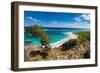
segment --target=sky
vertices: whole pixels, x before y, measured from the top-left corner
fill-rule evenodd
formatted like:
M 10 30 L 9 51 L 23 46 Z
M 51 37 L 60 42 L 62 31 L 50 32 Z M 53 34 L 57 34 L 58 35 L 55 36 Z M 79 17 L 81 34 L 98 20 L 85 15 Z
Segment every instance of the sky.
M 58 28 L 56 27 L 65 28 L 90 28 L 90 14 L 88 13 L 67 13 L 53 12 L 46 12 L 32 11 L 24 11 L 24 25 L 25 27 L 34 25 L 38 25 L 44 27 L 55 27 Z

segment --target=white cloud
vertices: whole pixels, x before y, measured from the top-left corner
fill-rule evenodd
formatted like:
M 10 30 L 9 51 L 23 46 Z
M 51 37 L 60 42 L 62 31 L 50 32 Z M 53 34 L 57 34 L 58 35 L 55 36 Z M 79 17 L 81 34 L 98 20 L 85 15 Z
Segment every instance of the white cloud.
M 79 16 L 74 18 L 74 19 L 76 22 L 80 22 L 89 21 L 90 19 L 90 14 L 82 14 Z
M 34 22 L 41 22 L 41 20 L 34 18 L 30 16 L 29 15 L 26 19 L 30 20 Z
M 33 18 L 29 16 L 30 17 L 26 17 L 27 19 L 32 20 Z
M 83 23 L 85 22 L 81 23 L 66 23 L 64 24 L 66 28 L 90 28 L 90 25 L 87 23 Z
M 81 17 L 85 20 L 90 20 L 90 14 L 82 14 Z
M 52 21 L 52 24 L 58 24 L 58 22 L 56 21 Z
M 85 22 L 81 23 L 76 23 L 72 26 L 74 26 L 74 28 L 90 28 L 90 25 L 87 23 L 83 23 Z
M 75 17 L 75 21 L 77 22 L 81 22 L 83 20 L 79 17 Z
M 71 28 L 90 28 L 90 24 L 87 22 L 76 22 L 70 23 L 66 22 L 62 22 L 62 25 L 61 23 L 62 26 L 58 26 L 58 27 Z
M 79 22 L 73 23 L 63 22 L 59 22 L 60 25 L 57 24 L 59 23 L 55 24 L 50 25 L 52 24 L 46 24 L 45 26 L 49 25 L 47 26 L 49 27 L 55 27 L 68 28 L 90 28 L 90 24 L 87 22 Z

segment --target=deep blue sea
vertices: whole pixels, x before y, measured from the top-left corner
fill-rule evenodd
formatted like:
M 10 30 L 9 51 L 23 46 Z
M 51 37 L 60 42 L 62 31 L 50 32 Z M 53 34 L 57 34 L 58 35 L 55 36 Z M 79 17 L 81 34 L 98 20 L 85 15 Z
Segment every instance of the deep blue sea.
M 89 31 L 89 29 L 85 29 L 73 28 L 44 28 L 45 32 L 46 30 L 48 35 L 49 35 L 50 39 L 50 43 L 54 43 L 63 39 L 66 37 L 68 37 L 70 36 L 66 33 L 73 32 L 80 32 Z M 28 44 L 38 45 L 39 47 L 40 43 L 40 39 L 39 38 L 35 38 L 25 32 L 24 33 L 24 45 L 30 45 Z M 26 29 L 28 28 L 24 28 L 24 32 Z

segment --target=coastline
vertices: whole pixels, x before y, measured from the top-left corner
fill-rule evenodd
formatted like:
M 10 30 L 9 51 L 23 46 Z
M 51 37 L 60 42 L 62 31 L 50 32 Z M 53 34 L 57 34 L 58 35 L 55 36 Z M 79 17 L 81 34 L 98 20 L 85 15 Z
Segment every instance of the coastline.
M 71 39 L 76 39 L 78 37 L 76 35 L 71 32 L 70 32 L 66 34 L 69 34 L 69 37 L 67 37 L 55 43 L 50 44 L 52 48 L 59 47 L 60 46 L 66 42 Z
M 67 33 L 69 32 L 65 33 L 66 34 L 70 35 L 67 37 L 67 36 L 63 39 L 54 43 L 52 43 L 49 45 L 53 48 L 59 47 L 60 46 L 71 39 L 77 39 L 77 35 L 76 35 L 71 32 Z M 26 49 L 30 47 L 30 48 L 39 47 L 37 45 L 33 45 L 31 44 L 23 47 Z
M 84 41 L 86 42 L 82 43 L 79 41 L 77 41 L 77 44 L 71 47 L 67 47 L 67 45 L 64 49 L 64 45 L 63 47 L 59 47 L 65 43 L 66 44 L 66 42 L 72 39 L 75 40 L 73 39 L 77 39 L 78 36 L 72 32 L 68 32 L 70 33 L 66 33 L 64 34 L 69 34 L 69 37 L 65 36 L 67 37 L 55 43 L 49 44 L 52 45 L 52 48 L 48 55 L 45 57 L 47 58 L 43 58 L 43 55 L 47 54 L 43 52 L 43 51 L 44 50 L 39 47 L 35 45 L 29 44 L 31 45 L 25 46 L 24 45 L 25 51 L 24 49 L 25 55 L 24 53 L 25 57 L 24 55 L 24 61 L 28 62 L 29 61 L 41 61 L 56 60 L 65 60 L 80 59 L 85 59 L 83 58 L 88 59 L 90 58 L 90 42 L 88 41 Z M 44 53 L 41 53 L 42 52 Z

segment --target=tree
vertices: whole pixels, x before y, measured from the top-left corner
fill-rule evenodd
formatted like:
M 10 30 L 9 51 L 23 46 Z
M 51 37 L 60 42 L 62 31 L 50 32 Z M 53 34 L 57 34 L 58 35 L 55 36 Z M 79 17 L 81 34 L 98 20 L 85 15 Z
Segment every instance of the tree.
M 40 38 L 44 35 L 43 34 L 47 33 L 40 27 L 41 26 L 36 25 L 28 27 L 27 32 L 31 35 L 36 38 Z
M 50 38 L 47 34 L 45 30 L 41 29 L 43 28 L 37 25 L 35 25 L 30 27 L 27 29 L 27 32 L 31 35 L 36 38 L 40 38 L 41 48 L 45 50 L 47 50 L 49 48 L 50 50 L 50 44 L 49 46 Z

